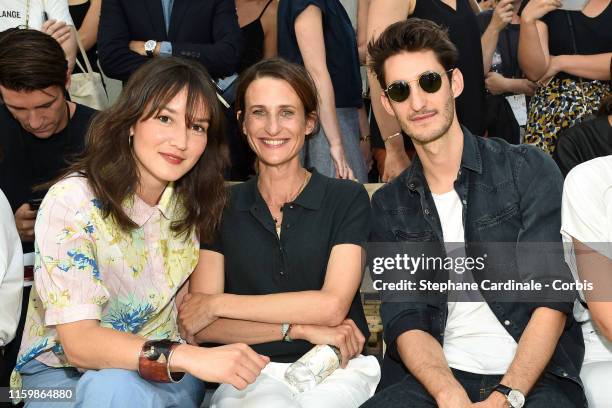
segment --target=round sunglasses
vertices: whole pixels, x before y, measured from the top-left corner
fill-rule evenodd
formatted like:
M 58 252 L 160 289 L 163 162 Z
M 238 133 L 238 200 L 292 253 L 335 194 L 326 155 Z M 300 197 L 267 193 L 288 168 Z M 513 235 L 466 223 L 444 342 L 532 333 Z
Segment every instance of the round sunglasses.
M 437 72 L 427 71 L 423 73 L 416 79 L 410 81 L 404 80 L 397 80 L 390 84 L 384 91 L 386 96 L 393 101 L 398 102 L 402 102 L 409 98 L 411 92 L 409 83 L 417 81 L 421 89 L 428 93 L 435 93 L 441 88 L 442 82 L 442 75 Z M 444 72 L 449 75 L 454 69 L 451 69 Z

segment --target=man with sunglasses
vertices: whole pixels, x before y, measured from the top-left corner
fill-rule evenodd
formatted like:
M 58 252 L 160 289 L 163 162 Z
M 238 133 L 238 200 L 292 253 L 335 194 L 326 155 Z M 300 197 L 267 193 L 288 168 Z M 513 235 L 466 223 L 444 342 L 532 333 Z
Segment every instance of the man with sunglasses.
M 499 139 L 485 139 L 474 135 L 458 122 L 454 102 L 463 90 L 463 74 L 456 67 L 458 52 L 445 31 L 429 20 L 410 19 L 390 26 L 367 47 L 372 61 L 370 66 L 384 91 L 381 100 L 386 111 L 397 119 L 402 129 L 414 143 L 416 154 L 413 164 L 394 180 L 376 192 L 372 200 L 373 214 L 371 258 L 374 245 L 399 246 L 412 258 L 424 258 L 423 253 L 443 259 L 461 254 L 464 259 L 484 252 L 483 268 L 469 267 L 461 271 L 455 267 L 413 271 L 419 279 L 446 279 L 477 286 L 470 291 L 433 291 L 423 294 L 408 290 L 395 292 L 392 297 L 382 290 L 381 314 L 387 346 L 378 393 L 362 407 L 523 407 L 584 407 L 586 403 L 579 376 L 584 350 L 582 335 L 571 313 L 576 292 L 570 290 L 557 300 L 538 290 L 525 302 L 526 292 L 505 290 L 495 295 L 484 292 L 484 281 L 498 282 L 502 276 L 527 273 L 534 282 L 545 282 L 552 273 L 562 281 L 571 279 L 560 250 L 560 214 L 562 178 L 553 161 L 536 149 L 525 146 L 513 146 Z M 531 256 L 522 258 L 517 255 L 522 244 L 531 250 Z M 550 243 L 556 252 L 544 253 L 542 243 Z M 412 273 L 393 275 L 408 281 Z M 374 270 L 377 280 L 388 276 Z

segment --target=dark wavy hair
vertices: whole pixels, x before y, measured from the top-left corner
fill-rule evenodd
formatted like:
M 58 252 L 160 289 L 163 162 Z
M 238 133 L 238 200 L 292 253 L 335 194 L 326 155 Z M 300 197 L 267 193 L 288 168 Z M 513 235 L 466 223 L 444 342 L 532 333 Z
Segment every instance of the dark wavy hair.
M 245 116 L 244 113 L 246 92 L 251 83 L 258 79 L 268 77 L 286 81 L 296 93 L 304 106 L 306 116 L 312 115 L 316 119 L 318 119 L 318 95 L 315 83 L 310 75 L 304 67 L 300 65 L 292 63 L 280 58 L 271 58 L 259 62 L 251 66 L 241 74 L 236 89 L 235 110 L 238 115 L 239 126 L 242 133 Z M 317 133 L 319 129 L 318 120 L 317 124 L 311 133 L 305 136 L 308 137 Z
M 384 64 L 387 59 L 402 52 L 433 51 L 440 63 L 447 71 L 456 67 L 459 56 L 458 50 L 449 38 L 447 30 L 432 21 L 418 18 L 411 18 L 389 25 L 377 39 L 370 41 L 367 47 L 370 58 L 369 68 L 376 76 L 382 88 L 386 88 L 386 78 L 384 70 Z
M 87 135 L 86 149 L 82 157 L 68 168 L 62 178 L 76 172 L 86 177 L 95 195 L 101 202 L 104 217 L 111 216 L 125 232 L 138 227 L 126 214 L 121 206 L 124 200 L 134 193 L 139 177 L 136 161 L 130 142 L 130 128 L 138 122 L 151 118 L 164 106 L 183 90 L 187 91 L 186 121 L 191 126 L 199 109 L 205 108 L 211 117 L 205 151 L 191 170 L 174 183 L 178 200 L 185 208 L 184 216 L 172 224 L 172 231 L 187 238 L 189 233 L 194 229 L 202 241 L 210 240 L 219 224 L 226 197 L 223 175 L 228 163 L 228 153 L 224 131 L 224 119 L 211 78 L 200 63 L 184 59 L 170 57 L 152 59 L 132 75 L 114 105 L 94 117 Z

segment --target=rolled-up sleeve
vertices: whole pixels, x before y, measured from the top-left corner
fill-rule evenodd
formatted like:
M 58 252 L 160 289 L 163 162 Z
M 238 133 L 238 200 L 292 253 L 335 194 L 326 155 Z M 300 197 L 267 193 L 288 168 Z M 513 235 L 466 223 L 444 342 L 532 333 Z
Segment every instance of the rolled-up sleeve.
M 70 179 L 58 183 L 49 191 L 40 208 L 35 226 L 36 244 L 35 285 L 36 289 L 45 309 L 45 326 L 55 325 L 90 319 L 100 320 L 102 307 L 108 299 L 109 295 L 100 275 L 96 251 L 95 241 L 91 234 L 92 230 L 88 206 L 90 202 L 82 190 L 65 188 L 65 184 L 70 183 Z

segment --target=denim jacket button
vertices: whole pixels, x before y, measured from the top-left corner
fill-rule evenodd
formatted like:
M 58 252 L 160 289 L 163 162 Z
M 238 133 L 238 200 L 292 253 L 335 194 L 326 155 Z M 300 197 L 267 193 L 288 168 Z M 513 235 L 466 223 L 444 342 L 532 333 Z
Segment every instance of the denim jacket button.
M 562 373 L 563 377 L 567 377 L 568 375 L 568 373 L 566 372 L 564 372 Z
M 508 320 L 505 320 L 504 323 L 504 325 L 508 326 L 512 323 Z
M 428 215 L 430 214 L 430 210 L 426 208 L 424 211 L 425 214 Z
M 409 187 L 412 189 L 416 188 L 415 187 L 415 183 L 410 183 Z
M 465 205 L 467 205 L 467 200 L 463 199 L 465 200 L 462 200 L 462 203 Z

